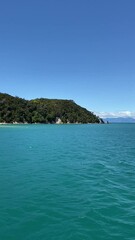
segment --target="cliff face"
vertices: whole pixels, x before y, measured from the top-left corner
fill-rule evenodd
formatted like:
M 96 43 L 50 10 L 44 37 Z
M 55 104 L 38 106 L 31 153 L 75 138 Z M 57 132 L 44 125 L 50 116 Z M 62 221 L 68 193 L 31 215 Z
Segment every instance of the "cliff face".
M 7 94 L 0 93 L 0 122 L 11 123 L 16 122 L 23 123 L 27 122 L 28 123 L 104 123 L 102 119 L 101 119 L 91 112 L 81 107 L 71 100 L 46 99 L 45 98 L 35 99 L 29 101 L 18 97 L 14 97 Z

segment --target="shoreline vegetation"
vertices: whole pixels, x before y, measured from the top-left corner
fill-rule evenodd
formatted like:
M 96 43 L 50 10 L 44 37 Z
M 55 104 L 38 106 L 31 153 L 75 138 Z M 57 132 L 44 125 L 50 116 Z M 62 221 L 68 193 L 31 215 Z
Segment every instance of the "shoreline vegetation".
M 72 100 L 51 99 L 41 98 L 29 100 L 26 100 L 18 97 L 14 97 L 8 94 L 4 93 L 0 93 L 0 125 L 13 124 L 15 125 L 20 124 L 89 124 L 93 123 L 102 124 L 104 123 L 103 119 L 97 116 L 92 112 L 78 105 Z

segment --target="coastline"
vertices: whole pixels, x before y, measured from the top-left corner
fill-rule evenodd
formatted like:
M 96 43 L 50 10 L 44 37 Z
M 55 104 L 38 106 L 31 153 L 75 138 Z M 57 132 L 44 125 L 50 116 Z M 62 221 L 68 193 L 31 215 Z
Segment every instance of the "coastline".
M 77 123 L 79 122 L 72 123 L 68 122 L 68 123 L 59 122 L 61 123 L 56 122 L 52 123 L 27 123 L 29 122 L 24 123 L 20 122 L 21 123 L 17 122 L 9 123 L 4 123 L 6 122 L 2 123 L 0 121 L 0 125 L 37 125 L 35 124 L 40 125 L 38 124 L 43 125 L 43 124 L 48 125 L 68 125 L 72 124 L 77 125 L 84 124 L 82 125 L 87 124 L 93 124 L 91 125 L 96 124 L 101 125 L 104 123 Z

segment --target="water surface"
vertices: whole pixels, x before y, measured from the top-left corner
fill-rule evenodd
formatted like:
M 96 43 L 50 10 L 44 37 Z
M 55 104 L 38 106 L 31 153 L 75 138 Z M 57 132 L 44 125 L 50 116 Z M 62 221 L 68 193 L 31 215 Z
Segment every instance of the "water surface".
M 89 125 L 16 125 L 0 126 L 0 240 L 7 240 L 99 240 L 119 239 L 122 240 L 135 240 L 135 134 L 135 124 L 111 124 L 105 125 L 91 124 Z

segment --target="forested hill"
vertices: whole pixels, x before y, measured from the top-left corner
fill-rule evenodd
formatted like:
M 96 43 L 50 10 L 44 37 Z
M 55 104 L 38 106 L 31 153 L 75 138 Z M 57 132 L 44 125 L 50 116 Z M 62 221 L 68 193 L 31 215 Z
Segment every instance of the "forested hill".
M 103 123 L 103 120 L 98 117 L 91 112 L 81 107 L 71 100 L 43 99 L 45 98 L 43 98 L 31 100 L 26 100 L 18 97 L 14 97 L 7 94 L 0 93 L 0 123 L 16 123 L 14 122 L 21 123 Z

